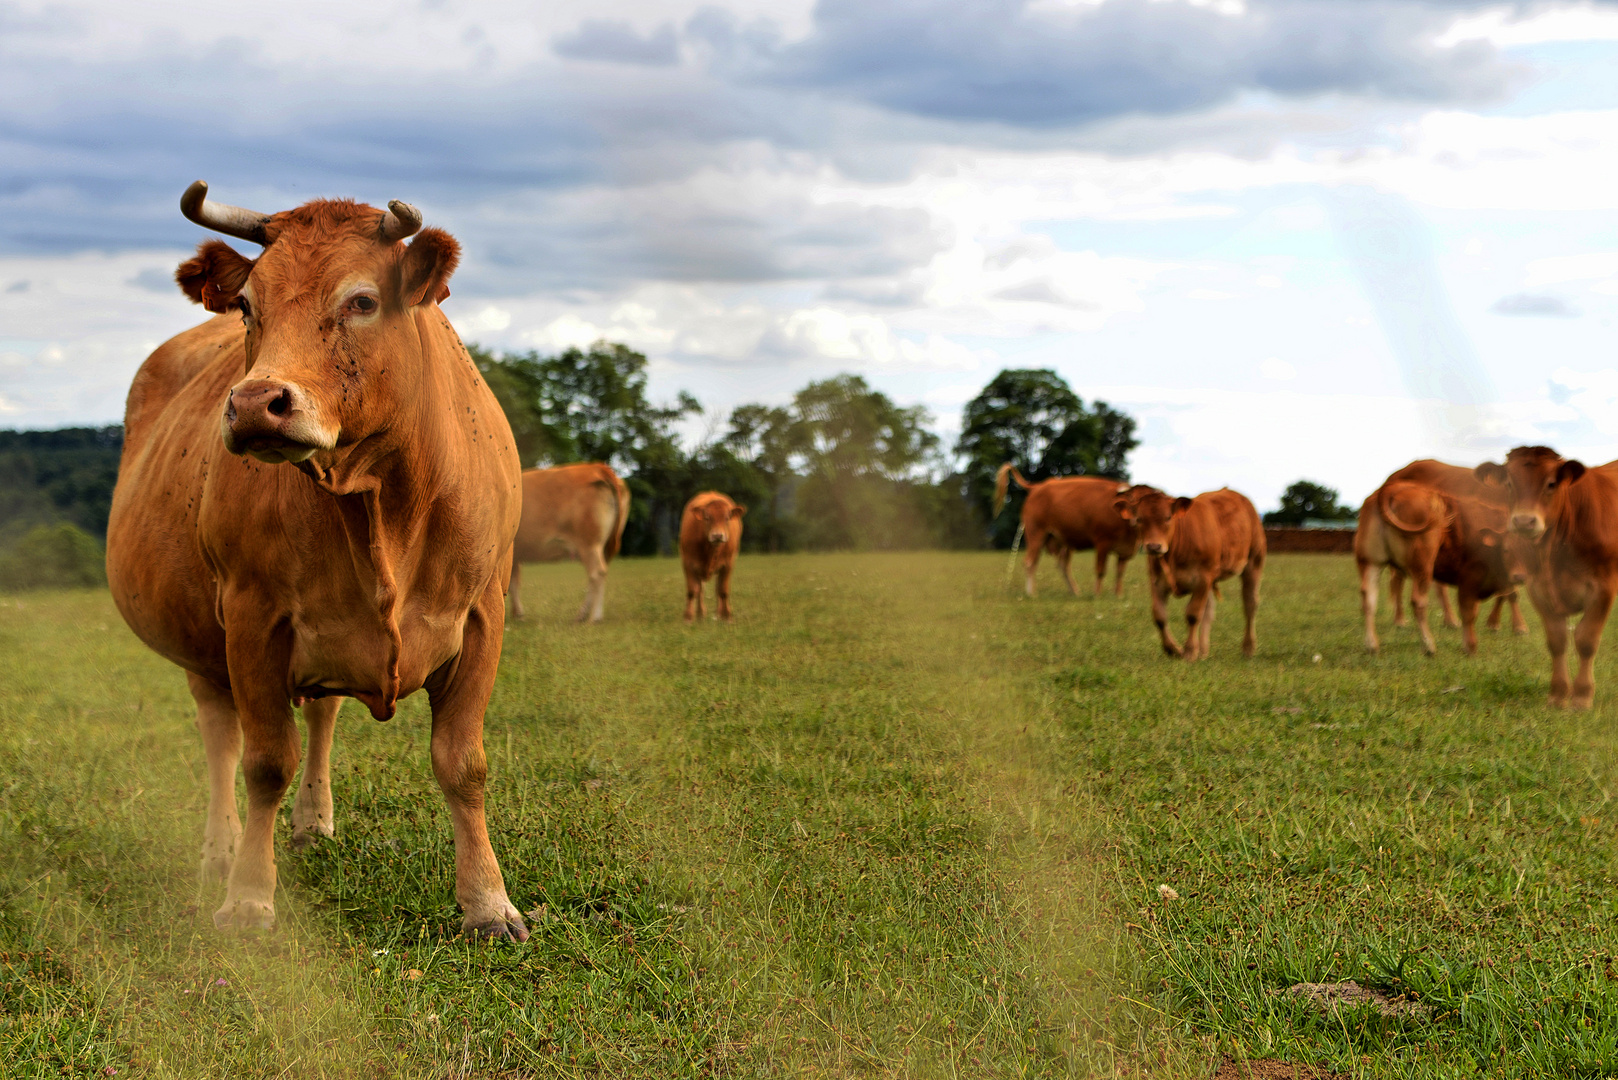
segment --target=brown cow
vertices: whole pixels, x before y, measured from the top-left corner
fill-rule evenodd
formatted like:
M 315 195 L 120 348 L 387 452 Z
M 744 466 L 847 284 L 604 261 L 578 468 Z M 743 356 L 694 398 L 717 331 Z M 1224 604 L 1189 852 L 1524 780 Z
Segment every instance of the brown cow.
M 1116 510 L 1141 528 L 1152 590 L 1152 613 L 1165 653 L 1192 661 L 1209 655 L 1217 583 L 1238 574 L 1242 578 L 1245 625 L 1242 647 L 1243 655 L 1252 656 L 1256 648 L 1255 620 L 1267 548 L 1263 525 L 1250 500 L 1227 487 L 1192 498 L 1174 498 L 1154 489 L 1137 490 L 1115 500 Z M 1167 626 L 1167 598 L 1171 594 L 1190 597 L 1186 610 L 1188 633 L 1184 651 L 1174 640 Z
M 1388 481 L 1410 481 L 1426 485 L 1448 495 L 1474 500 L 1505 510 L 1509 504 L 1509 495 L 1502 483 L 1481 480 L 1473 469 L 1449 464 L 1432 459 L 1418 459 L 1389 475 Z M 1526 635 L 1528 629 L 1516 590 L 1511 588 L 1496 597 L 1486 626 L 1493 631 L 1499 629 L 1503 605 L 1509 605 L 1513 632 Z M 1405 574 L 1394 566 L 1390 586 L 1395 627 L 1405 626 L 1402 598 Z M 1436 590 L 1445 625 L 1454 628 L 1463 625 L 1451 607 L 1446 590 L 1440 585 Z
M 693 496 L 683 510 L 680 529 L 680 553 L 686 584 L 685 621 L 690 622 L 704 614 L 704 586 L 710 577 L 715 579 L 717 615 L 728 622 L 732 616 L 729 599 L 729 583 L 738 551 L 746 508 L 735 503 L 723 493 L 709 491 Z
M 386 211 L 350 201 L 319 200 L 269 216 L 207 201 L 200 181 L 187 191 L 181 207 L 194 222 L 264 246 L 251 261 L 217 239 L 203 244 L 175 275 L 184 292 L 218 316 L 164 343 L 143 363 L 128 396 L 124 446 L 109 526 L 106 564 L 114 598 L 131 628 L 153 649 L 186 670 L 208 759 L 210 793 L 202 870 L 228 876 L 227 897 L 214 916 L 217 927 L 269 927 L 274 920 L 276 814 L 301 757 L 294 708 L 302 705 L 310 746 L 292 816 L 294 846 L 333 834 L 328 752 L 341 696 L 356 697 L 380 721 L 394 716 L 397 700 L 425 687 L 432 709 L 431 761 L 453 819 L 457 894 L 466 931 L 525 940 L 528 931 L 508 896 L 485 827 L 483 721 L 501 650 L 506 576 L 520 513 L 520 463 L 501 409 L 438 307 L 460 254 L 456 240 L 436 228 L 420 231 L 420 214 L 397 201 Z M 234 781 L 240 763 L 249 803 L 244 832 L 237 820 Z
M 515 541 L 509 591 L 514 619 L 525 617 L 520 592 L 521 562 L 557 561 L 574 557 L 583 564 L 587 575 L 587 592 L 575 621 L 603 621 L 605 584 L 609 561 L 618 553 L 629 510 L 629 491 L 611 467 L 599 462 L 526 470 L 522 475 L 523 507 L 521 521 Z
M 1058 478 L 1037 482 L 1028 482 L 1010 462 L 997 470 L 994 509 L 996 517 L 1003 507 L 1009 479 L 1028 491 L 1020 514 L 1027 547 L 1024 557 L 1026 595 L 1035 596 L 1035 574 L 1042 549 L 1051 551 L 1073 596 L 1078 592 L 1070 569 L 1074 550 L 1095 549 L 1094 594 L 1101 595 L 1109 553 L 1116 556 L 1115 595 L 1123 595 L 1122 579 L 1126 564 L 1134 555 L 1140 541 L 1140 529 L 1117 512 L 1113 503 L 1133 489 L 1115 480 L 1087 476 Z
M 1367 649 L 1377 652 L 1381 646 L 1375 630 L 1378 581 L 1384 565 L 1412 581 L 1412 606 L 1425 653 L 1432 656 L 1437 650 L 1428 622 L 1428 589 L 1433 584 L 1456 586 L 1464 648 L 1469 655 L 1477 650 L 1476 618 L 1479 601 L 1513 590 L 1503 545 L 1506 510 L 1477 500 L 1454 496 L 1423 484 L 1391 479 L 1368 498 L 1361 509 L 1355 539 Z
M 1578 461 L 1565 459 L 1548 447 L 1536 446 L 1511 449 L 1503 466 L 1487 462 L 1476 467 L 1479 479 L 1503 481 L 1511 492 L 1510 527 L 1518 536 L 1534 543 L 1526 556 L 1529 596 L 1541 618 L 1551 658 L 1550 704 L 1588 709 L 1593 701 L 1593 660 L 1618 587 L 1618 462 L 1590 470 Z M 1568 619 L 1583 612 L 1573 636 L 1579 659 L 1578 673 L 1569 687 L 1567 666 Z

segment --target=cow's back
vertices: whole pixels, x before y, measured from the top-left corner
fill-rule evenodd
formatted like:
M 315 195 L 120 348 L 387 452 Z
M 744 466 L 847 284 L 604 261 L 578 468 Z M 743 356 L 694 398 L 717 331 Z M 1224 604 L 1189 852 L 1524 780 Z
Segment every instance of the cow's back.
M 1133 530 L 1114 508 L 1121 486 L 1118 481 L 1099 477 L 1069 477 L 1048 480 L 1034 485 L 1024 503 L 1023 518 L 1026 530 L 1032 532 L 1037 529 L 1060 536 L 1068 547 L 1079 550 L 1128 538 Z
M 1227 577 L 1240 573 L 1250 565 L 1262 567 L 1267 555 L 1267 545 L 1261 519 L 1250 500 L 1234 490 L 1224 488 L 1196 496 L 1181 519 L 1181 530 L 1186 533 L 1187 546 L 1196 549 L 1199 558 L 1209 560 L 1218 577 Z
M 1402 481 L 1416 483 L 1451 496 L 1476 500 L 1491 505 L 1503 508 L 1509 506 L 1509 494 L 1503 485 L 1486 483 L 1476 477 L 1474 470 L 1441 462 L 1434 459 L 1419 459 L 1390 474 L 1385 483 Z

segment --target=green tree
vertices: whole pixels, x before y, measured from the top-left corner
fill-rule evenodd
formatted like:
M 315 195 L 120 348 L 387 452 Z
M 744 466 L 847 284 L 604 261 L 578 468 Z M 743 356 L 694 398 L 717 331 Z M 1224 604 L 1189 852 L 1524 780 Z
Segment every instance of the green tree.
M 1307 520 L 1338 521 L 1352 521 L 1358 516 L 1355 508 L 1338 505 L 1339 491 L 1308 480 L 1299 480 L 1288 487 L 1282 496 L 1279 509 L 1262 515 L 1265 524 L 1300 526 Z
M 749 485 L 756 493 L 751 500 L 743 536 L 744 542 L 750 549 L 770 551 L 792 550 L 798 543 L 796 520 L 785 503 L 800 479 L 793 468 L 795 431 L 792 412 L 784 407 L 750 404 L 737 407 L 730 414 L 727 432 L 713 454 L 725 453 L 739 477 L 731 482 L 739 488 Z M 708 486 L 718 490 L 730 490 L 716 482 Z
M 1060 476 L 1091 475 L 1129 481 L 1128 454 L 1139 445 L 1134 418 L 1097 400 L 1089 409 L 1058 374 L 1048 369 L 1009 369 L 1001 371 L 965 408 L 956 453 L 966 460 L 962 470 L 968 495 L 989 525 L 997 546 L 1009 546 L 1015 532 L 1019 511 L 1014 509 L 991 521 L 995 473 L 1001 464 L 1011 461 L 1031 481 Z M 1020 497 L 1007 502 L 1020 508 Z

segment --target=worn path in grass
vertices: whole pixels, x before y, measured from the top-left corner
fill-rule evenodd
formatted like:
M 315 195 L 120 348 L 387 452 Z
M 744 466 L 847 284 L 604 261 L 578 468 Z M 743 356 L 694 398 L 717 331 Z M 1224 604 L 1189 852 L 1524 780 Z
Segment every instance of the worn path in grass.
M 197 885 L 193 859 L 207 794 L 182 678 L 130 639 L 104 593 L 0 597 L 0 777 L 0 1054 L 45 1076 L 117 1068 L 121 1075 L 1136 1075 L 1207 1074 L 1213 1055 L 1285 1057 L 1375 1076 L 1612 1072 L 1618 1013 L 1613 994 L 1612 688 L 1599 686 L 1592 714 L 1546 711 L 1543 643 L 1491 634 L 1470 660 L 1451 631 L 1429 661 L 1410 635 L 1390 634 L 1382 658 L 1361 654 L 1351 564 L 1340 556 L 1272 559 L 1256 661 L 1237 655 L 1238 613 L 1222 612 L 1209 664 L 1175 665 L 1157 651 L 1138 570 L 1123 601 L 1068 598 L 1050 575 L 1037 601 L 1008 590 L 1004 554 L 744 558 L 736 582 L 737 625 L 683 626 L 676 565 L 631 559 L 612 567 L 606 626 L 568 625 L 584 582 L 573 565 L 524 574 L 531 619 L 511 629 L 488 725 L 491 827 L 511 893 L 536 931 L 523 950 L 456 941 L 448 821 L 427 764 L 425 703 L 413 699 L 385 726 L 345 708 L 334 756 L 339 840 L 300 857 L 282 852 L 281 927 L 271 935 L 220 939 L 210 927 L 218 890 Z M 1273 990 L 1345 977 L 1416 996 L 1433 1010 L 1393 1021 L 1351 1012 L 1325 1018 Z

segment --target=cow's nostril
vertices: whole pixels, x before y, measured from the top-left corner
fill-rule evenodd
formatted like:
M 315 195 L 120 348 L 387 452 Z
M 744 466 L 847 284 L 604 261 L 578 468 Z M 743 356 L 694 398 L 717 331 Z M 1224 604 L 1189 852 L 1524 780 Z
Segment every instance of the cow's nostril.
M 268 411 L 275 416 L 286 416 L 292 409 L 292 397 L 289 389 L 284 389 L 268 406 Z

